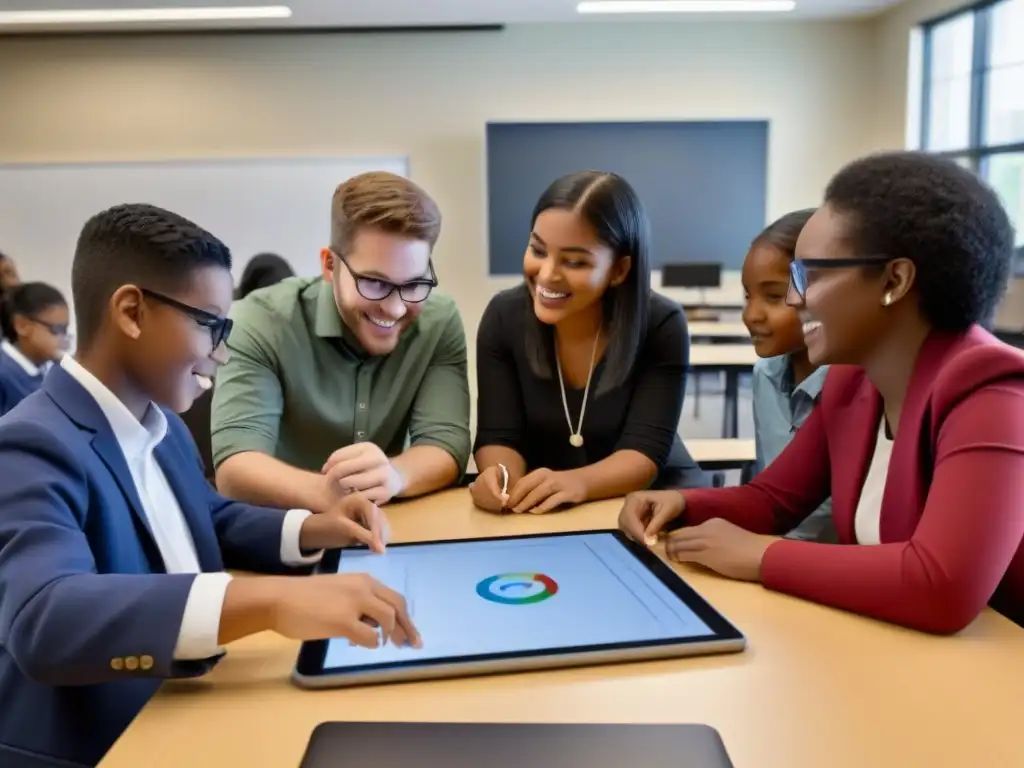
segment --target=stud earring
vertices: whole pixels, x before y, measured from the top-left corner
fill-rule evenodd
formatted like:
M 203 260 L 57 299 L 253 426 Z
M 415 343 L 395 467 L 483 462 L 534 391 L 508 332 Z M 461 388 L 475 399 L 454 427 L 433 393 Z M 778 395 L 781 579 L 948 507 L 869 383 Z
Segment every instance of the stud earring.
M 892 303 L 893 297 L 891 292 L 887 292 L 883 298 L 883 305 L 889 307 Z

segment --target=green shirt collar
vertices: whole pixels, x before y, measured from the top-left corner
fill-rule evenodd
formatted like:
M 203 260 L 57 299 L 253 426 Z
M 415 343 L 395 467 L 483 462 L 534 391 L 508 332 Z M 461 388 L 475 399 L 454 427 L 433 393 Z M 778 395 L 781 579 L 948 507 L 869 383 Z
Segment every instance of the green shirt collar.
M 315 332 L 318 337 L 325 338 L 343 338 L 347 329 L 341 318 L 334 296 L 333 287 L 330 282 L 325 279 L 321 279 L 316 295 L 315 322 Z
M 343 321 L 334 296 L 332 283 L 322 278 L 316 294 L 315 302 L 314 331 L 318 337 L 328 339 L 340 339 L 344 346 L 354 355 L 359 358 L 365 358 L 370 356 L 361 345 L 356 336 Z

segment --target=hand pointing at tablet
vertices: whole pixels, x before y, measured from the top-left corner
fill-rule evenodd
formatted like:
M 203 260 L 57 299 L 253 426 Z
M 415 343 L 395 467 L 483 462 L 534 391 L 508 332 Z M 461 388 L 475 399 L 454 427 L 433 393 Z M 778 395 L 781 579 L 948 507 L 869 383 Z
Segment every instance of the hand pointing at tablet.
M 344 637 L 360 647 L 375 648 L 388 641 L 397 646 L 422 647 L 420 635 L 409 617 L 405 598 L 365 573 L 309 576 L 275 577 L 241 577 L 232 579 L 226 590 L 218 640 L 221 645 L 257 632 L 269 630 L 295 640 L 315 640 Z

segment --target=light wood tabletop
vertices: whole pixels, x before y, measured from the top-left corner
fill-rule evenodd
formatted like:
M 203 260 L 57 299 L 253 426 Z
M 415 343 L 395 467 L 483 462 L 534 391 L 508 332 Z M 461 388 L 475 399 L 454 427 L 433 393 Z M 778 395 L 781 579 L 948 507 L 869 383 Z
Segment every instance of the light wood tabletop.
M 701 344 L 697 343 L 690 346 L 690 368 L 722 368 L 731 367 L 736 368 L 747 367 L 752 368 L 759 358 L 752 345 L 748 344 Z
M 749 341 L 750 334 L 744 323 L 730 322 L 694 321 L 688 324 L 688 328 L 691 338 L 700 339 L 714 338 L 718 339 L 745 340 Z
M 749 649 L 744 654 L 317 692 L 300 691 L 288 682 L 299 645 L 265 633 L 232 645 L 226 657 L 207 678 L 166 683 L 101 763 L 102 768 L 229 768 L 278 768 L 297 765 L 314 725 L 327 720 L 477 721 L 707 723 L 718 729 L 737 768 L 963 768 L 1018 768 L 1024 764 L 1021 718 L 1024 711 L 1024 631 L 989 610 L 957 637 L 932 637 L 770 592 L 757 585 L 729 581 L 689 567 L 678 568 L 685 578 L 749 637 Z M 466 491 L 456 490 L 388 508 L 395 540 L 409 541 L 613 527 L 620 504 L 615 500 L 552 515 L 495 516 L 473 510 Z

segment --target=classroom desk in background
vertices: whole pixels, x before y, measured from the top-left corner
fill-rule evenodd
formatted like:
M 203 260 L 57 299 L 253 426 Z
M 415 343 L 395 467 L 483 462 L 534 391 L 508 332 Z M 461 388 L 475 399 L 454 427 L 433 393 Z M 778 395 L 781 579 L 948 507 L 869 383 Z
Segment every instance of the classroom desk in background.
M 684 443 L 691 456 L 704 470 L 713 471 L 744 469 L 756 460 L 756 444 L 754 439 L 692 439 L 684 439 Z
M 725 374 L 725 381 L 722 438 L 738 438 L 738 416 L 739 378 L 741 374 L 752 372 L 754 365 L 759 358 L 751 344 L 694 344 L 690 348 L 690 369 L 696 373 L 706 373 L 719 372 Z
M 933 637 L 770 592 L 758 585 L 722 579 L 696 568 L 675 566 L 686 579 L 749 637 L 747 652 L 722 656 L 313 692 L 300 691 L 288 682 L 299 644 L 265 633 L 231 645 L 226 658 L 205 678 L 166 683 L 101 763 L 101 768 L 235 768 L 278 768 L 297 765 L 313 728 L 322 721 L 549 722 L 705 723 L 719 729 L 736 768 L 1007 768 L 1024 765 L 1021 714 L 1024 710 L 1024 630 L 989 610 L 957 637 Z M 396 542 L 607 528 L 614 525 L 621 503 L 615 499 L 552 515 L 497 516 L 475 511 L 464 489 L 387 507 Z
M 733 343 L 750 342 L 750 335 L 744 323 L 733 322 L 693 321 L 688 324 L 689 334 L 692 342 L 699 343 Z

